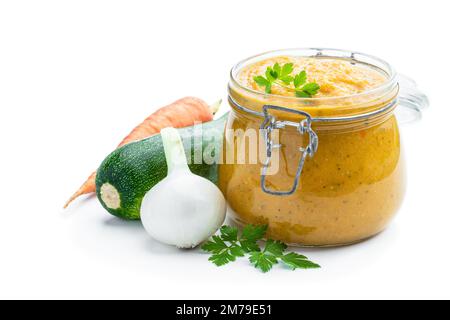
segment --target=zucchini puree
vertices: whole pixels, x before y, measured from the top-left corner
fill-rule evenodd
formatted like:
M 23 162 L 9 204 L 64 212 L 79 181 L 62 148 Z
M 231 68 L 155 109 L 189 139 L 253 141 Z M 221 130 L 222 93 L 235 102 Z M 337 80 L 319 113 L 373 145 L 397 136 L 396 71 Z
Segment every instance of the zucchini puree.
M 381 117 L 331 125 L 314 123 L 313 128 L 319 136 L 318 152 L 311 158 L 307 158 L 297 191 L 291 196 L 270 195 L 262 191 L 260 183 L 261 164 L 224 164 L 219 167 L 219 184 L 232 210 L 232 218 L 239 223 L 269 224 L 268 236 L 292 244 L 307 246 L 332 246 L 358 242 L 382 231 L 400 206 L 404 192 L 404 178 L 399 135 L 396 119 L 392 112 Z M 386 75 L 380 70 L 342 59 L 324 58 L 309 58 L 278 56 L 243 67 L 235 77 L 238 84 L 230 83 L 230 94 L 233 99 L 248 108 L 258 110 L 266 103 L 302 109 L 314 116 L 348 115 L 364 112 L 371 108 L 379 108 L 391 100 L 397 93 L 379 98 L 354 98 L 349 97 L 378 87 L 387 81 Z M 303 70 L 307 71 L 308 82 L 317 82 L 321 88 L 315 98 L 346 98 L 333 100 L 327 99 L 295 99 L 292 91 L 276 85 L 272 86 L 272 94 L 264 94 L 264 87 L 259 87 L 252 78 L 257 75 L 264 75 L 266 68 L 276 62 L 282 64 L 290 62 L 294 64 L 294 74 Z M 308 140 L 293 129 L 287 128 L 280 131 L 280 142 L 283 146 L 280 150 L 278 173 L 267 178 L 267 184 L 270 189 L 281 191 L 289 190 L 292 186 L 300 156 L 299 147 L 307 145 Z M 233 108 L 226 129 L 258 129 L 262 120 Z M 227 148 L 234 148 L 235 153 L 243 151 L 249 160 L 249 148 L 235 136 L 225 141 Z

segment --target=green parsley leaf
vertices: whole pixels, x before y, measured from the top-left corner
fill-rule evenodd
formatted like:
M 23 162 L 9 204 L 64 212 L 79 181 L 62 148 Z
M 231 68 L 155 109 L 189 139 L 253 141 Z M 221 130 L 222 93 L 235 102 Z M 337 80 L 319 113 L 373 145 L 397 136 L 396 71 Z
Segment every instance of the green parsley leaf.
M 230 252 L 226 251 L 216 254 L 214 254 L 208 259 L 217 266 L 222 266 L 231 262 L 233 262 L 236 260 L 236 256 L 232 255 Z
M 237 257 L 244 257 L 246 252 L 245 251 L 242 247 L 236 245 L 236 246 L 231 247 L 230 249 L 230 253 Z
M 297 97 L 304 98 L 309 98 L 313 97 L 308 93 L 303 91 L 296 91 L 296 93 L 295 93 Z
M 233 243 L 227 246 L 226 239 L 233 239 L 235 234 L 237 240 L 237 228 L 229 227 L 226 226 L 221 228 L 222 236 L 213 236 L 211 240 L 205 243 L 202 247 L 203 250 L 209 252 L 213 254 L 208 260 L 212 262 L 218 266 L 222 266 L 228 263 L 236 260 L 236 257 L 243 257 L 245 253 L 243 249 Z
M 268 80 L 262 76 L 256 76 L 253 78 L 256 83 L 260 86 L 265 86 L 271 83 Z
M 249 260 L 254 266 L 264 272 L 268 272 L 273 266 L 273 265 L 278 263 L 278 258 L 283 256 L 283 254 L 287 247 L 287 245 L 279 241 L 275 241 L 268 239 L 264 251 L 260 252 L 251 252 Z
M 313 95 L 317 94 L 320 89 L 320 86 L 316 83 L 312 82 L 314 83 L 309 83 L 304 86 L 303 86 L 302 90 L 307 93 L 311 95 Z
M 260 251 L 260 248 L 256 241 L 246 240 L 240 240 L 240 244 L 242 249 L 247 253 Z
M 202 247 L 203 250 L 212 253 L 219 253 L 222 251 L 227 249 L 228 247 L 226 243 L 218 236 L 216 236 L 216 235 L 211 238 L 213 239 L 205 243 Z
M 272 269 L 273 265 L 278 263 L 277 258 L 274 256 L 269 254 L 269 255 L 263 252 L 252 252 L 249 259 L 252 264 L 257 268 L 259 269 L 265 273 L 271 270 Z
M 278 79 L 278 76 L 282 75 L 282 70 L 279 64 L 277 63 L 275 63 L 273 67 L 274 75 L 275 80 L 277 77 Z
M 266 225 L 260 225 L 256 226 L 251 224 L 244 226 L 240 240 L 241 247 L 242 247 L 244 251 L 248 253 L 251 252 L 256 251 L 260 251 L 260 249 L 257 243 L 257 241 L 261 240 L 264 236 L 267 231 L 268 226 Z
M 243 229 L 241 239 L 253 241 L 262 240 L 267 231 L 268 227 L 268 225 L 257 225 L 247 224 Z
M 292 252 L 281 257 L 281 260 L 288 266 L 294 270 L 299 268 L 300 269 L 311 269 L 320 268 L 320 265 L 317 264 L 308 260 L 308 258 L 302 255 Z
M 294 84 L 295 88 L 298 88 L 306 83 L 307 77 L 306 71 L 302 70 L 304 71 L 302 71 L 294 77 Z
M 271 82 L 262 76 L 256 76 L 255 75 L 254 80 L 259 86 L 265 86 L 265 92 L 267 93 L 271 93 Z
M 236 227 L 224 226 L 220 229 L 221 235 L 221 239 L 224 241 L 232 242 L 233 241 L 237 241 L 238 237 L 238 230 Z
M 287 63 L 283 65 L 281 72 L 281 76 L 283 77 L 288 75 L 292 73 L 294 68 L 293 65 L 293 63 Z
M 268 83 L 272 83 L 277 77 L 277 74 L 276 73 L 273 69 L 272 67 L 268 67 L 265 73 L 266 77 L 266 79 L 270 82 Z
M 291 76 L 282 76 L 284 77 L 280 77 L 280 79 L 284 84 L 288 85 L 295 79 Z
M 287 245 L 279 241 L 269 240 L 267 240 L 265 249 L 264 251 L 269 253 L 277 257 L 278 257 L 282 256 L 284 252 L 287 248 Z

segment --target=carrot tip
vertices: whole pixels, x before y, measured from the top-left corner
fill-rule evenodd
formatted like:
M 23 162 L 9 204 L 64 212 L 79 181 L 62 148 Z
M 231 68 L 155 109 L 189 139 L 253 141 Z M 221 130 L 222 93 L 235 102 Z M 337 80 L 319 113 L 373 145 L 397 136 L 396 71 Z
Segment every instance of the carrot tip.
M 80 194 L 78 192 L 72 196 L 65 204 L 63 208 L 63 209 L 67 209 L 68 207 Z

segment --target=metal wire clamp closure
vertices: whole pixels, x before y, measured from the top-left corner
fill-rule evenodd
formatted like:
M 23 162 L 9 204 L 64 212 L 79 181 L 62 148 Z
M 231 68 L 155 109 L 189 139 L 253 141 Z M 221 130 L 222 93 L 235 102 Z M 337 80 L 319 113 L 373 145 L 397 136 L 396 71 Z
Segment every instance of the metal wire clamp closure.
M 265 105 L 263 108 L 264 120 L 260 128 L 263 131 L 266 145 L 266 159 L 263 165 L 261 175 L 261 187 L 264 192 L 273 195 L 285 196 L 293 194 L 297 190 L 303 168 L 307 157 L 313 157 L 318 147 L 318 137 L 311 127 L 312 121 L 311 116 L 307 113 L 299 110 L 295 110 L 283 107 L 270 105 Z M 271 162 L 273 149 L 282 147 L 284 145 L 274 143 L 271 136 L 273 130 L 285 128 L 287 126 L 295 127 L 300 135 L 308 134 L 309 138 L 308 146 L 299 148 L 301 155 L 295 177 L 293 185 L 290 190 L 284 191 L 277 191 L 269 189 L 266 184 L 267 172 Z M 274 110 L 297 114 L 305 118 L 298 123 L 289 121 L 279 121 L 274 116 L 269 113 L 269 110 Z

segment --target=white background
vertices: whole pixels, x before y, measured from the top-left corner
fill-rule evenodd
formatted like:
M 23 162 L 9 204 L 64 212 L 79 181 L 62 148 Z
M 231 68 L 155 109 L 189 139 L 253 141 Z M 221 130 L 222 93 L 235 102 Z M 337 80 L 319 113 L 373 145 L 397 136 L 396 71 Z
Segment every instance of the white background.
M 251 299 L 278 298 L 298 299 L 321 298 L 450 298 L 450 251 L 449 168 L 450 66 L 448 33 L 450 29 L 448 1 L 348 1 L 342 0 L 324 1 L 232 1 L 15 1 L 0 1 L 0 134 L 2 139 L 0 164 L 0 298 L 247 298 Z M 337 249 L 301 250 L 323 266 L 322 270 L 293 272 L 277 267 L 270 274 L 263 274 L 249 266 L 246 260 L 221 268 L 214 267 L 200 251 L 181 251 L 166 247 L 151 240 L 138 222 L 124 222 L 109 215 L 94 198 L 77 202 L 67 211 L 61 210 L 63 203 L 129 130 L 157 108 L 186 95 L 198 96 L 210 102 L 225 96 L 229 70 L 234 63 L 248 56 L 268 50 L 288 47 L 331 47 L 356 50 L 373 54 L 391 62 L 397 70 L 413 77 L 430 97 L 431 105 L 420 122 L 401 127 L 409 172 L 408 193 L 400 213 L 386 232 L 362 244 Z

